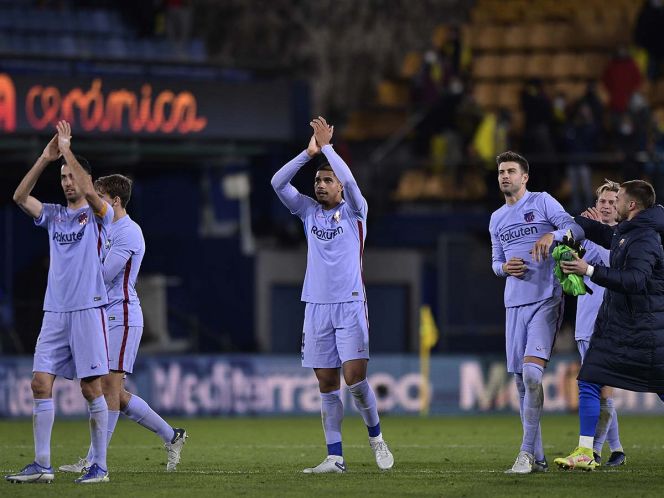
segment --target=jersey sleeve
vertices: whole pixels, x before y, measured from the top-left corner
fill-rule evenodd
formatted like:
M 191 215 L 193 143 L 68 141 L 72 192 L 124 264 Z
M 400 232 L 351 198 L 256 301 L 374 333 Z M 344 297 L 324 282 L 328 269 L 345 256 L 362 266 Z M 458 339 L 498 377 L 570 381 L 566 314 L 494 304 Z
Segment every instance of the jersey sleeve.
M 344 198 L 349 207 L 358 219 L 366 219 L 368 210 L 368 205 L 366 200 L 363 196 L 357 183 L 350 169 L 343 159 L 338 155 L 331 145 L 324 145 L 321 150 L 328 160 L 335 174 L 344 187 Z
M 502 245 L 497 235 L 493 226 L 493 220 L 491 220 L 489 228 L 491 238 L 492 254 L 492 268 L 494 272 L 497 276 L 503 277 L 507 276 L 502 267 L 506 260 Z
M 548 193 L 543 193 L 544 203 L 544 208 L 548 220 L 556 229 L 553 233 L 555 241 L 560 242 L 569 229 L 572 235 L 575 240 L 582 240 L 585 236 L 583 229 L 574 220 L 574 218 L 565 211 L 561 204 Z
M 48 229 L 49 222 L 54 217 L 57 212 L 58 206 L 53 204 L 42 203 L 42 210 L 39 217 L 35 218 L 34 221 L 35 225 L 44 228 Z
M 111 225 L 113 221 L 114 212 L 111 206 L 104 201 L 102 209 L 102 212 L 93 212 L 96 218 L 103 226 L 107 227 Z
M 110 284 L 122 270 L 125 266 L 128 260 L 137 252 L 138 248 L 137 244 L 133 242 L 126 229 L 115 232 L 112 245 L 103 262 L 103 275 L 105 284 Z
M 300 193 L 290 182 L 300 168 L 306 164 L 310 159 L 306 151 L 302 151 L 300 154 L 280 168 L 274 175 L 271 181 L 271 184 L 281 202 L 289 209 L 291 213 L 303 218 L 309 206 L 316 202 L 313 199 Z

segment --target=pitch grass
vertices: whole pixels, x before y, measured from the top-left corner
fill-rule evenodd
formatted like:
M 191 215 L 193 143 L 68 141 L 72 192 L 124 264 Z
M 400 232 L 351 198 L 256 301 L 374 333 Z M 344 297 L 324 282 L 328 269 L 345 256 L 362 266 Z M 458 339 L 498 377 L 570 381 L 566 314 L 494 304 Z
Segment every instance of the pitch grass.
M 658 417 L 622 416 L 621 434 L 629 464 L 614 470 L 606 468 L 592 472 L 564 472 L 553 468 L 546 474 L 515 476 L 503 474 L 516 457 L 520 440 L 520 426 L 517 416 L 500 416 L 471 416 L 422 419 L 414 417 L 384 417 L 381 425 L 397 462 L 390 473 L 377 470 L 360 417 L 347 417 L 344 423 L 344 448 L 348 472 L 344 475 L 302 475 L 301 468 L 318 464 L 325 457 L 320 418 L 254 418 L 173 420 L 175 424 L 186 428 L 190 435 L 176 473 L 165 473 L 165 451 L 155 435 L 127 420 L 119 421 L 109 452 L 110 484 L 73 485 L 74 474 L 57 473 L 53 485 L 0 483 L 0 497 L 78 496 L 143 497 L 229 496 L 292 497 L 444 496 L 569 497 L 601 497 L 662 496 L 664 492 L 664 418 Z M 0 421 L 0 471 L 2 475 L 19 469 L 33 459 L 31 421 Z M 75 462 L 84 453 L 88 439 L 86 422 L 56 420 L 53 436 L 52 458 L 54 466 Z M 554 457 L 567 455 L 577 444 L 577 417 L 546 415 L 543 426 L 547 456 L 551 464 Z

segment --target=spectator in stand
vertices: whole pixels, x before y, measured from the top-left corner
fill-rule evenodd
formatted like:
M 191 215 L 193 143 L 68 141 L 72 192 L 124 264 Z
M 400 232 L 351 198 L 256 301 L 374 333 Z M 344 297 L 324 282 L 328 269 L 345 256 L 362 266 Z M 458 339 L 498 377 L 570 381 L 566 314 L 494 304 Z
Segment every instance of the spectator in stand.
M 554 169 L 556 152 L 553 135 L 553 109 L 551 101 L 545 91 L 543 83 L 540 79 L 533 78 L 527 82 L 521 93 L 521 104 L 525 119 L 522 147 L 523 152 L 534 157 L 536 162 L 542 165 L 543 169 L 538 172 L 537 178 L 539 182 L 533 186 L 534 190 L 550 190 L 555 191 L 557 187 L 557 176 Z
M 648 78 L 655 81 L 662 73 L 662 64 L 664 61 L 664 37 L 661 36 L 664 29 L 664 0 L 649 0 L 644 2 L 635 24 L 634 37 L 636 44 L 644 48 L 648 53 L 649 58 L 648 65 Z
M 610 60 L 605 69 L 602 78 L 602 82 L 607 90 L 609 95 L 608 107 L 611 113 L 618 114 L 626 112 L 630 98 L 635 91 L 637 91 L 642 82 L 642 75 L 636 63 L 629 53 L 626 46 L 621 45 Z
M 593 203 L 593 196 L 591 172 L 589 162 L 599 150 L 599 141 L 601 126 L 600 122 L 596 121 L 594 114 L 590 105 L 582 100 L 574 109 L 566 128 L 565 139 L 566 150 L 568 157 L 567 175 L 571 186 L 571 201 L 569 207 L 570 212 L 580 212 Z

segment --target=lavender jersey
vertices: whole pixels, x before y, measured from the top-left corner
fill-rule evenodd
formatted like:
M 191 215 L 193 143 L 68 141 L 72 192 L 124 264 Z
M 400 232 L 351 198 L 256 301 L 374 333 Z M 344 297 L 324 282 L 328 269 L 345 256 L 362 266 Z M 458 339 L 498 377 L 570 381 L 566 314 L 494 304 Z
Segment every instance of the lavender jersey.
M 583 278 L 586 285 L 594 293 L 578 296 L 575 329 L 575 339 L 589 341 L 593 333 L 596 317 L 603 300 L 604 291 L 604 287 L 594 283 L 587 276 Z M 585 240 L 583 246 L 587 250 L 583 259 L 593 266 L 609 266 L 610 251 L 588 240 Z
M 36 225 L 47 229 L 49 234 L 50 261 L 47 286 L 43 309 L 52 312 L 68 312 L 98 307 L 106 305 L 108 301 L 102 273 L 101 254 L 102 239 L 113 220 L 113 209 L 105 204 L 105 212 L 98 215 L 94 213 L 92 207 L 86 206 L 76 210 L 72 210 L 64 206 L 55 204 L 43 204 L 42 213 L 34 221 Z
M 309 303 L 326 304 L 356 301 L 365 301 L 365 291 L 362 276 L 362 265 L 368 207 L 350 170 L 346 164 L 330 145 L 325 145 L 322 149 L 335 174 L 344 187 L 345 200 L 333 209 L 324 210 L 319 202 L 298 192 L 289 182 L 301 167 L 309 161 L 309 155 L 304 151 L 280 169 L 273 177 L 272 184 L 280 200 L 289 210 L 303 221 L 308 246 L 307 265 L 301 300 Z
M 526 191 L 523 197 L 513 205 L 506 204 L 491 214 L 489 228 L 492 245 L 492 268 L 497 276 L 507 276 L 504 295 L 504 307 L 515 307 L 540 301 L 552 297 L 559 284 L 553 274 L 554 261 L 551 255 L 538 263 L 533 260 L 530 253 L 536 241 L 546 233 L 553 233 L 555 241 L 561 241 L 567 230 L 571 229 L 574 238 L 580 241 L 584 236 L 583 230 L 553 197 L 545 192 L 532 192 Z M 527 270 L 524 276 L 520 278 L 509 276 L 503 272 L 502 265 L 513 257 L 521 258 L 526 262 Z
M 141 228 L 129 216 L 126 215 L 112 223 L 104 242 L 103 257 L 103 274 L 108 294 L 108 304 L 106 308 L 110 327 L 122 325 L 127 326 L 143 326 L 143 314 L 135 287 L 138 274 L 145 252 L 145 243 Z

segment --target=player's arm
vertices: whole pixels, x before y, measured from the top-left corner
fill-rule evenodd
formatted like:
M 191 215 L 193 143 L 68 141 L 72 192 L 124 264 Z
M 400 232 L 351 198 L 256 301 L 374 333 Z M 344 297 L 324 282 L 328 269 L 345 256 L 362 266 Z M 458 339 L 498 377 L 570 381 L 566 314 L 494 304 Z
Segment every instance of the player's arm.
M 533 248 L 532 253 L 534 261 L 538 262 L 546 259 L 549 255 L 553 242 L 560 242 L 569 229 L 573 238 L 578 241 L 585 238 L 585 234 L 583 228 L 575 222 L 574 218 L 566 212 L 560 203 L 548 194 L 544 193 L 544 210 L 548 221 L 557 229 L 552 232 L 545 234 L 537 240 Z
M 610 249 L 612 240 L 614 233 L 614 227 L 599 222 L 583 216 L 575 216 L 575 222 L 581 226 L 587 239 L 607 249 Z
M 128 260 L 136 253 L 136 249 L 131 244 L 128 237 L 122 232 L 114 232 L 113 243 L 109 251 L 104 260 L 103 267 L 103 276 L 105 284 L 109 286 L 126 265 Z
M 527 266 L 524 260 L 520 258 L 514 257 L 507 261 L 499 239 L 492 229 L 490 228 L 491 241 L 492 245 L 492 268 L 495 274 L 500 277 L 506 277 L 510 276 L 521 277 L 527 272 Z
M 105 218 L 107 213 L 110 208 L 106 202 L 102 200 L 95 190 L 93 184 L 91 176 L 87 173 L 79 163 L 71 150 L 71 126 L 67 121 L 61 120 L 56 126 L 58 133 L 58 147 L 66 161 L 68 166 L 70 166 L 73 178 L 81 190 L 96 216 L 102 219 Z
M 36 219 L 41 215 L 43 207 L 42 203 L 34 197 L 30 195 L 37 181 L 48 164 L 58 158 L 60 154 L 58 148 L 58 137 L 56 134 L 49 142 L 40 156 L 22 180 L 14 192 L 13 199 L 16 204 L 26 213 Z
M 306 204 L 306 196 L 302 195 L 290 182 L 298 171 L 315 155 L 321 151 L 312 135 L 307 149 L 303 151 L 277 171 L 271 179 L 271 184 L 281 202 L 294 214 L 300 213 Z
M 366 217 L 368 207 L 365 199 L 362 194 L 358 185 L 350 169 L 343 159 L 339 156 L 333 148 L 330 143 L 333 133 L 334 127 L 327 124 L 324 118 L 318 117 L 310 123 L 314 130 L 314 134 L 316 141 L 321 148 L 322 153 L 326 156 L 335 174 L 344 188 L 344 197 L 350 208 L 360 217 Z
M 648 240 L 644 239 L 633 242 L 628 249 L 623 268 L 615 268 L 600 266 L 594 267 L 591 277 L 591 281 L 611 290 L 627 294 L 641 294 L 645 293 L 647 283 L 660 256 L 659 236 L 656 240 Z

